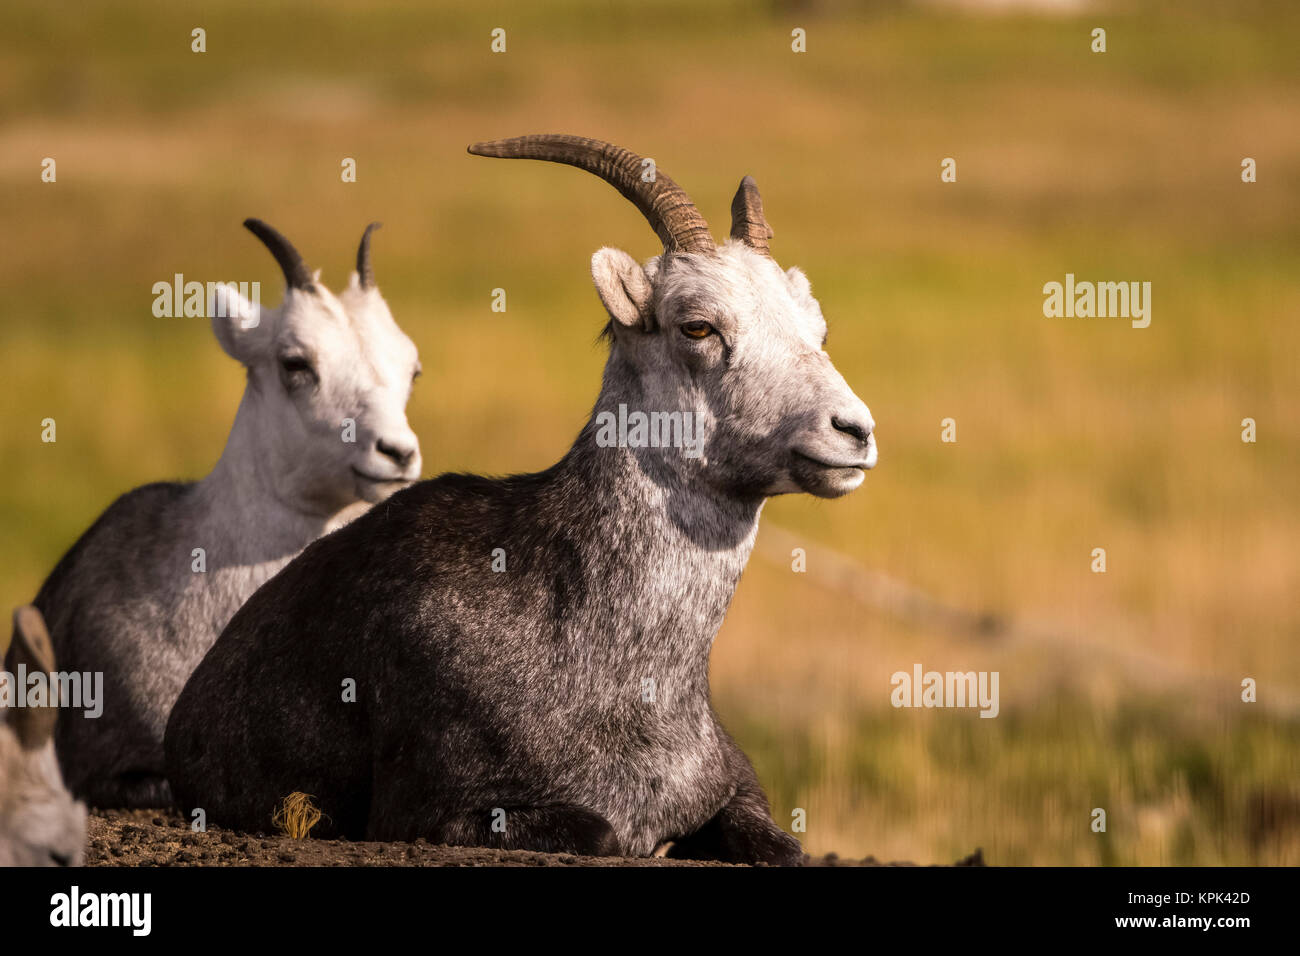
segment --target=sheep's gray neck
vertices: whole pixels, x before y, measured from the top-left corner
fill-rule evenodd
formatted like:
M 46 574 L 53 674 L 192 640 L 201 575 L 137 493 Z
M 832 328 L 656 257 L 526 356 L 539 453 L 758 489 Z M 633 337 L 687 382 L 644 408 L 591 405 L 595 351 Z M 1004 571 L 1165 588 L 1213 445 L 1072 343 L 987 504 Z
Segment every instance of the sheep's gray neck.
M 600 615 L 609 617 L 613 631 L 634 631 L 628 637 L 706 667 L 709 648 L 726 612 L 754 544 L 763 498 L 729 496 L 701 480 L 697 463 L 686 457 L 680 448 L 600 447 L 597 443 L 597 414 L 622 404 L 643 409 L 643 396 L 636 377 L 612 356 L 593 416 L 559 466 L 559 507 L 566 526 L 578 529 L 575 543 L 585 563 L 601 581 Z
M 310 542 L 359 514 L 367 507 L 363 502 L 334 514 L 312 513 L 283 501 L 272 471 L 272 459 L 264 445 L 266 437 L 258 421 L 257 394 L 251 383 L 246 387 L 224 450 L 215 467 L 195 488 L 196 513 L 193 534 L 207 550 L 208 560 L 219 567 L 285 563 Z

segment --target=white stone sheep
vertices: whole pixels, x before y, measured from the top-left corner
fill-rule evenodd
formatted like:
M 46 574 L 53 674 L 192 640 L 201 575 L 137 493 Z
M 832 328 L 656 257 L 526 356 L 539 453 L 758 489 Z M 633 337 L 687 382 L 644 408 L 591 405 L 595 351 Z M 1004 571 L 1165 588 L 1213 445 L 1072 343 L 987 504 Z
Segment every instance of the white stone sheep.
M 60 561 L 33 601 L 46 618 L 61 666 L 73 671 L 103 675 L 103 713 L 97 719 L 68 708 L 56 730 L 56 750 L 72 792 L 96 806 L 164 806 L 172 801 L 163 773 L 163 733 L 170 710 L 183 685 L 227 622 L 254 591 L 313 540 L 339 527 L 420 475 L 419 442 L 406 421 L 405 409 L 419 365 L 415 346 L 399 328 L 374 284 L 369 251 L 372 226 L 365 231 L 349 286 L 337 297 L 322 285 L 287 239 L 258 219 L 244 224 L 267 245 L 284 272 L 288 288 L 281 307 L 263 310 L 224 285 L 214 294 L 211 325 L 223 349 L 247 368 L 247 384 L 225 449 L 212 472 L 197 483 L 151 483 L 119 497 Z

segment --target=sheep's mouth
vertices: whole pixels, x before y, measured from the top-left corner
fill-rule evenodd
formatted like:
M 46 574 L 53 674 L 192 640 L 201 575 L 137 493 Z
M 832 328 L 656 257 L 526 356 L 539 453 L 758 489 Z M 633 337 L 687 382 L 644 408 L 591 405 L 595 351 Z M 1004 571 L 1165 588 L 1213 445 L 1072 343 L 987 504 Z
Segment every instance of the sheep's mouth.
M 401 477 L 377 477 L 361 471 L 354 467 L 350 469 L 356 477 L 367 483 L 378 485 L 407 485 L 412 483 L 413 479 Z
M 828 461 L 797 450 L 792 450 L 790 474 L 794 482 L 802 491 L 824 498 L 835 498 L 847 494 L 861 486 L 865 480 L 865 473 L 872 463 L 867 460 Z
M 865 459 L 860 461 L 837 463 L 839 462 L 829 462 L 812 456 L 794 449 L 793 453 L 795 457 L 809 463 L 818 468 L 828 471 L 850 471 L 855 470 L 862 471 L 869 470 L 875 463 Z
M 356 481 L 354 492 L 357 497 L 374 505 L 414 483 L 414 479 L 409 479 L 401 477 L 389 478 L 375 476 L 359 470 L 355 467 L 350 467 Z

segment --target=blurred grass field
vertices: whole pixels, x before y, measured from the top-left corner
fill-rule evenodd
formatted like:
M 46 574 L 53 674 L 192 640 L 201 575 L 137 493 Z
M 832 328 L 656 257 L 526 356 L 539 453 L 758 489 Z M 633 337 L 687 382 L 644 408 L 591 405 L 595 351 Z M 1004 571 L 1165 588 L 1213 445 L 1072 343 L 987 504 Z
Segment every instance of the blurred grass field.
M 751 173 L 761 187 L 779 261 L 806 269 L 830 323 L 830 355 L 877 419 L 882 459 L 862 490 L 844 500 L 774 499 L 763 518 L 808 542 L 807 574 L 759 546 L 714 649 L 716 704 L 759 768 L 780 824 L 806 809 L 808 850 L 942 863 L 982 846 L 991 863 L 1300 863 L 1300 403 L 1297 399 L 1300 224 L 1300 8 L 1270 3 L 1121 4 L 1070 15 L 979 15 L 940 5 L 565 2 L 545 5 L 303 2 L 210 4 L 192 12 L 164 3 L 8 2 L 0 12 L 0 366 L 3 376 L 0 595 L 10 606 L 30 598 L 59 556 L 117 494 L 149 480 L 201 477 L 218 458 L 244 382 L 201 319 L 154 319 L 152 283 L 172 277 L 263 280 L 265 301 L 278 302 L 279 270 L 239 221 L 258 215 L 288 234 L 333 289 L 344 284 L 362 228 L 377 218 L 376 275 L 397 319 L 419 346 L 425 373 L 409 408 L 429 473 L 536 471 L 560 457 L 586 417 L 600 381 L 602 311 L 586 273 L 592 251 L 611 244 L 646 258 L 659 250 L 639 215 L 607 186 L 572 169 L 470 158 L 467 143 L 528 132 L 564 131 L 604 138 L 648 155 L 686 187 L 720 236 L 737 181 Z M 854 601 L 818 575 L 831 552 L 975 612 L 1039 624 L 1030 638 L 963 635 Z M 1002 715 L 891 709 L 889 675 L 919 662 L 932 670 L 999 670 Z M 1152 323 L 1042 317 L 1042 286 L 1064 277 L 1152 282 Z M 1239 702 L 1241 678 L 1258 680 L 1259 704 Z M 507 54 L 489 53 L 491 28 L 507 28 Z M 1092 27 L 1108 29 L 1108 53 L 1089 52 Z M 940 183 L 939 161 L 957 158 L 958 182 Z M 1090 573 L 1092 548 L 1107 548 L 1108 573 Z M 192 27 L 207 29 L 207 53 L 189 52 Z M 57 158 L 58 183 L 39 181 L 44 156 Z M 1239 181 L 1244 156 L 1258 160 L 1258 183 Z M 808 30 L 808 53 L 790 52 L 793 27 Z M 42 418 L 57 419 L 58 443 L 40 442 Z M 957 420 L 958 442 L 940 443 L 940 420 Z M 357 159 L 358 182 L 340 182 L 342 158 Z M 1258 443 L 1240 441 L 1242 418 L 1258 421 Z M 1090 831 L 1092 808 L 1107 809 L 1108 832 Z M 496 287 L 507 289 L 508 312 L 489 311 Z

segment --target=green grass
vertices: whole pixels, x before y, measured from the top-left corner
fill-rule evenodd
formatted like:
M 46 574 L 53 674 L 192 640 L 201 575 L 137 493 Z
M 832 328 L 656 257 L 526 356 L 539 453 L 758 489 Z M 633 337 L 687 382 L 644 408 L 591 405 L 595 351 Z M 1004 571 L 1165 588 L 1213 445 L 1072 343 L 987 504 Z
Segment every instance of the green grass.
M 862 712 L 837 715 L 842 727 L 774 725 L 763 713 L 723 706 L 734 730 L 746 742 L 761 779 L 768 780 L 774 817 L 789 829 L 795 807 L 806 810 L 805 845 L 834 849 L 844 856 L 873 855 L 880 859 L 908 858 L 921 863 L 954 862 L 981 847 L 987 860 L 1004 865 L 1231 865 L 1235 864 L 1296 865 L 1300 802 L 1290 784 L 1300 740 L 1300 722 L 1278 720 L 1263 714 L 1232 720 L 1204 716 L 1190 722 L 1179 715 L 1186 702 L 1176 699 L 1135 700 L 1099 714 L 1094 702 L 1067 693 L 1050 704 L 984 721 L 966 712 Z M 1105 832 L 1093 831 L 1096 808 L 1105 810 Z

